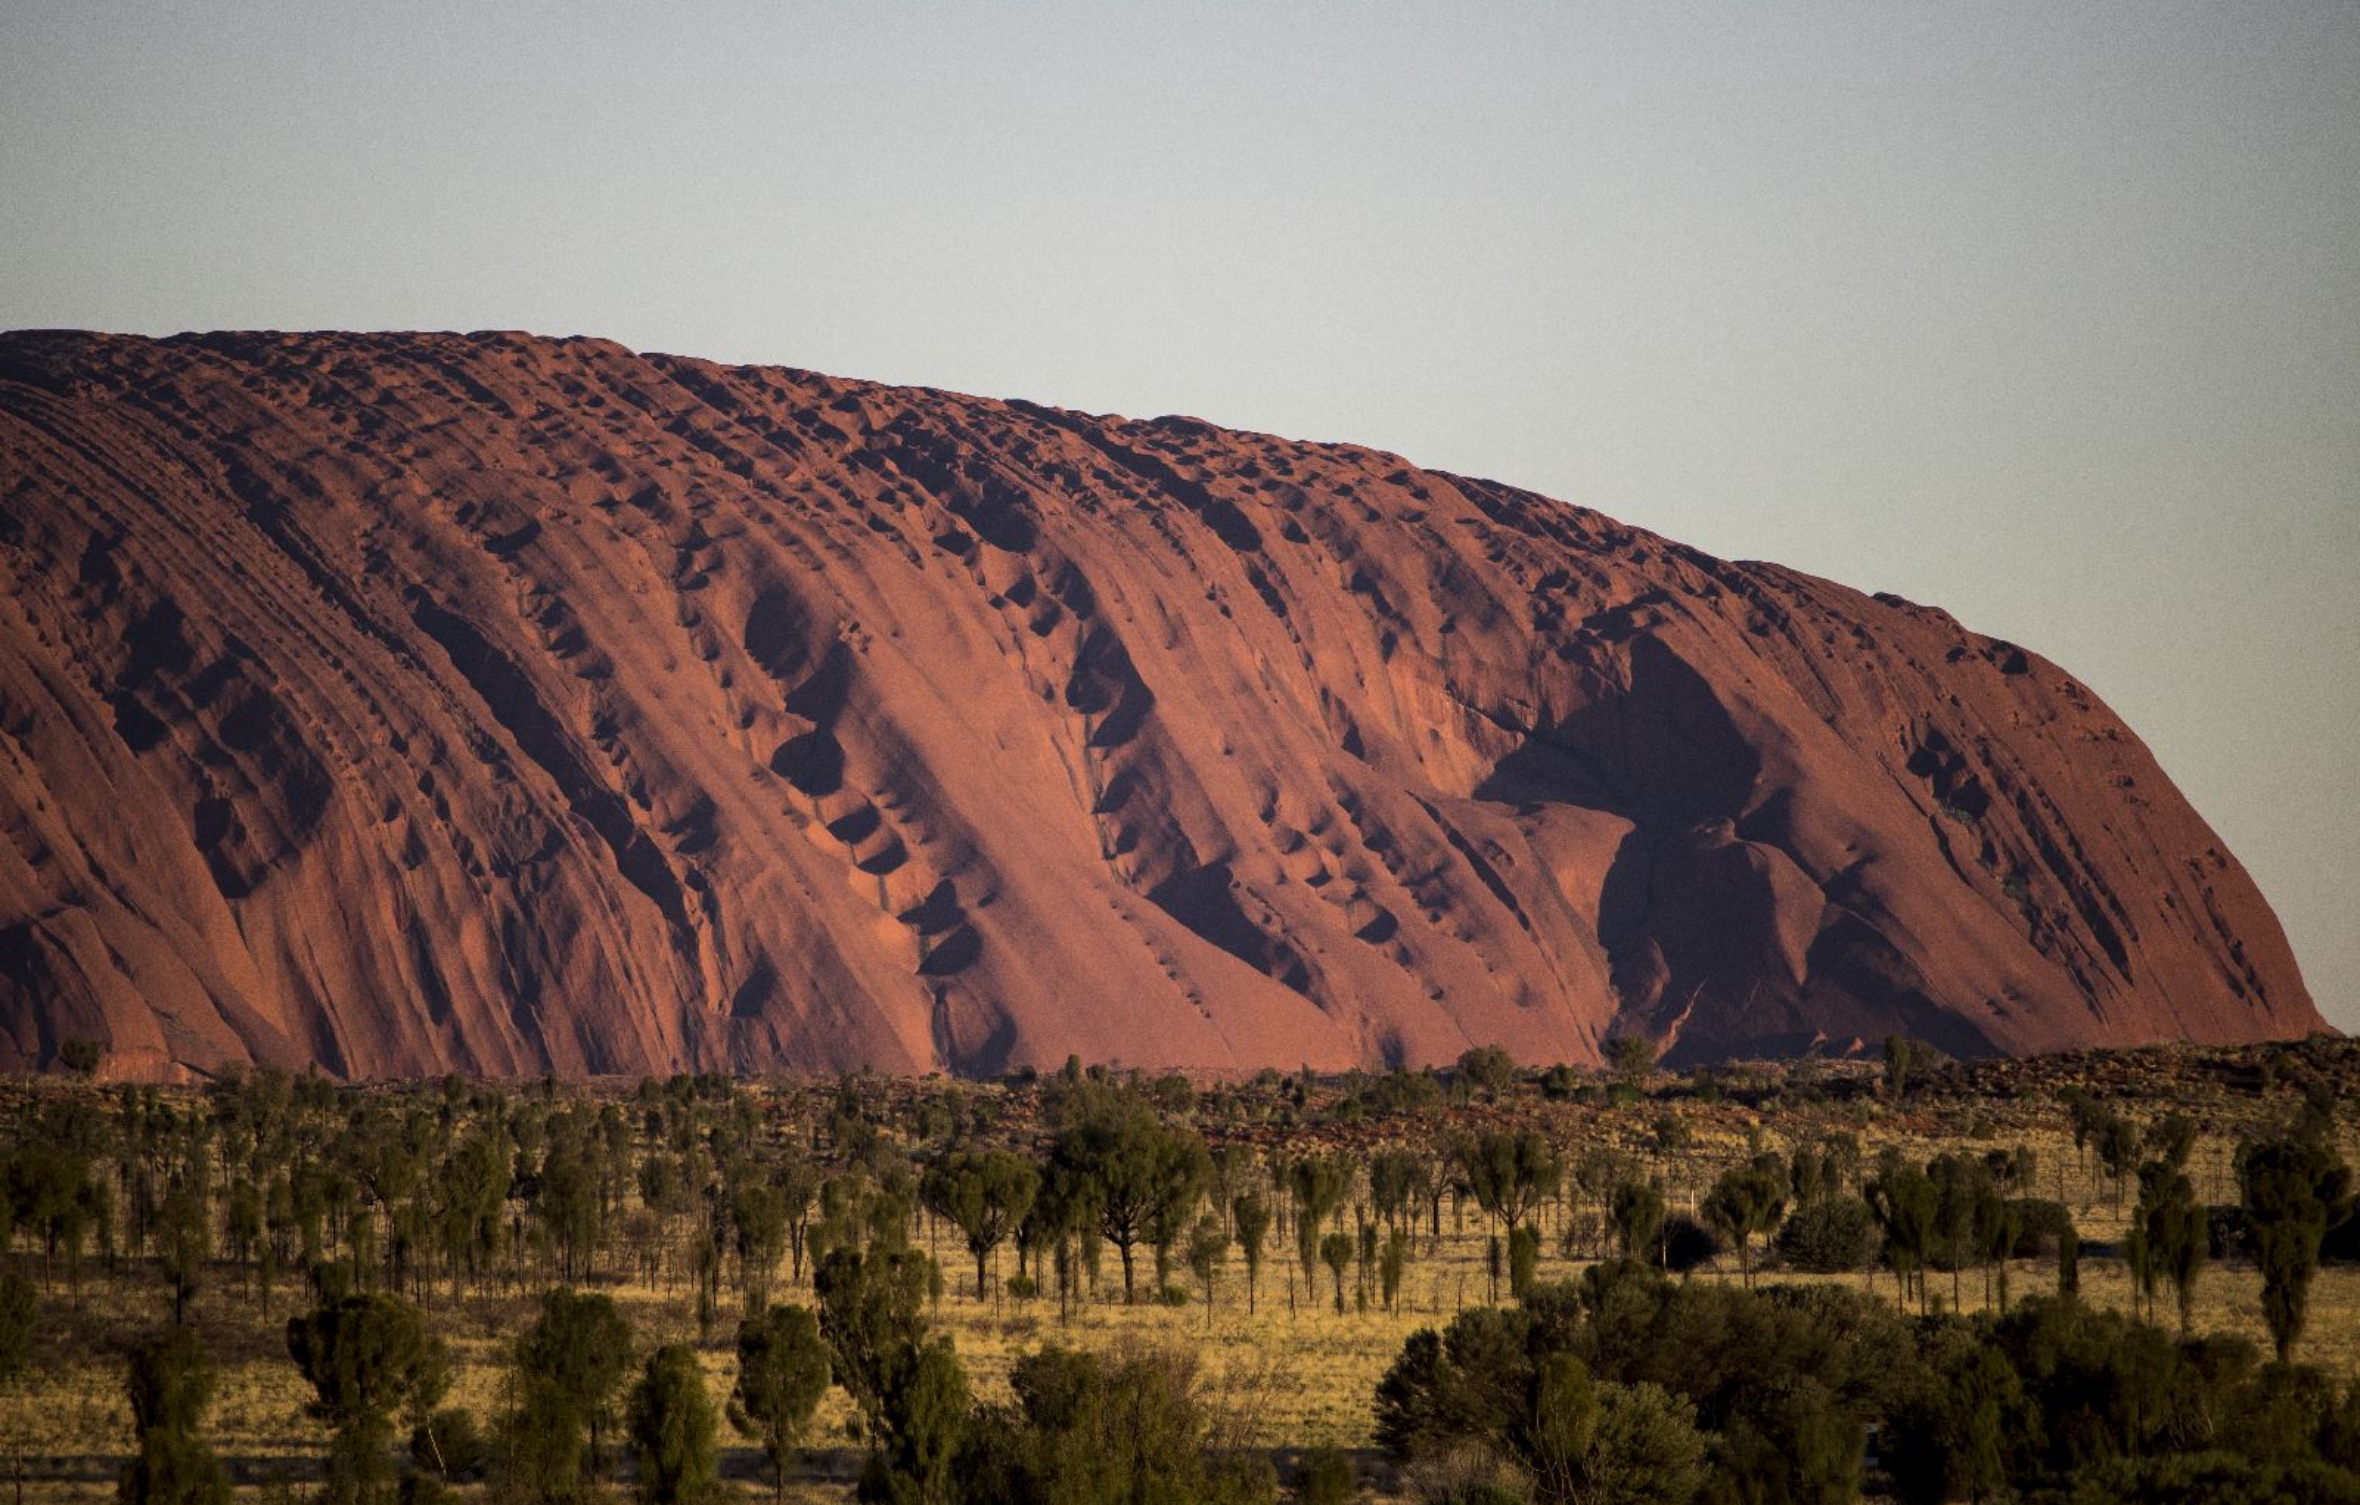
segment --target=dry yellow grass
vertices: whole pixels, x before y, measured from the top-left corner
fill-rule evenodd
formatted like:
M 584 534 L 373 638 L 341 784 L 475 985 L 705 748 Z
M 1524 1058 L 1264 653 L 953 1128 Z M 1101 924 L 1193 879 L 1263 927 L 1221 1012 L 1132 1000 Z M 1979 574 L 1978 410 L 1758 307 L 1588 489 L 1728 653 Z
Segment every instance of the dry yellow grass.
M 1016 1356 L 1052 1342 L 1100 1348 L 1131 1342 L 1185 1346 L 1197 1353 L 1215 1401 L 1247 1412 L 1246 1441 L 1266 1447 L 1371 1445 L 1374 1387 L 1409 1334 L 1485 1297 L 1484 1237 L 1473 1217 L 1463 1232 L 1449 1232 L 1440 1249 L 1411 1266 L 1402 1309 L 1336 1312 L 1326 1270 L 1317 1300 L 1307 1298 L 1295 1270 L 1296 1300 L 1287 1302 L 1290 1258 L 1267 1261 L 1257 1310 L 1248 1314 L 1242 1263 L 1233 1260 L 1208 1323 L 1202 1306 L 1121 1305 L 1117 1280 L 1061 1324 L 1054 1299 L 979 1304 L 961 1282 L 937 1307 L 939 1326 L 953 1337 L 980 1397 L 1005 1400 L 1008 1371 Z M 114 1472 L 131 1440 L 118 1359 L 97 1348 L 48 1358 L 39 1373 L 0 1398 L 0 1442 L 26 1459 L 28 1505 L 112 1498 Z M 211 1441 L 259 1499 L 259 1480 L 275 1468 L 311 1478 L 326 1438 L 304 1411 L 307 1389 L 280 1353 L 266 1351 L 224 1361 L 209 1427 Z M 529 1303 L 468 1303 L 439 1324 L 459 1362 L 451 1401 L 487 1416 L 497 1408 L 505 1342 Z M 2320 1273 L 2302 1357 L 2347 1378 L 2360 1372 L 2360 1269 L 2333 1265 Z M 2199 1287 L 2195 1324 L 2202 1331 L 2236 1333 L 2266 1346 L 2254 1272 L 2230 1263 L 2208 1267 Z M 632 1285 L 613 1288 L 645 1344 L 694 1334 L 686 1298 Z M 86 1290 L 82 1327 L 127 1334 L 161 1319 L 159 1304 L 102 1279 Z M 2130 1282 L 2119 1260 L 2084 1259 L 2083 1298 L 2127 1311 L 2133 1302 Z M 841 1392 L 831 1391 L 814 1432 L 815 1445 L 844 1447 L 849 1414 Z M 241 1296 L 217 1290 L 207 1304 L 207 1329 L 261 1319 Z M 2053 1289 L 2053 1268 L 2022 1261 L 2011 1268 L 2014 1295 Z M 712 1393 L 724 1397 L 734 1375 L 726 1344 L 702 1354 Z M 759 1494 L 757 1459 L 741 1439 L 730 1437 L 729 1472 Z M 1967 1312 L 1982 1308 L 1982 1277 L 1971 1269 L 1958 1280 Z M 843 1486 L 806 1483 L 795 1494 L 809 1500 L 844 1498 Z M 1571 1277 L 1582 1264 L 1552 1256 L 1543 1260 L 1543 1278 Z M 1775 1275 L 1771 1279 L 1862 1285 L 1862 1276 Z M 1952 1282 L 1936 1273 L 1928 1288 L 1947 1304 Z M 1700 1271 L 1696 1280 L 1735 1280 L 1733 1269 Z M 1870 1288 L 1892 1300 L 1893 1281 L 1878 1275 Z M 782 1299 L 809 1300 L 808 1291 L 789 1288 Z M 2174 1321 L 2168 1296 L 2158 1316 Z

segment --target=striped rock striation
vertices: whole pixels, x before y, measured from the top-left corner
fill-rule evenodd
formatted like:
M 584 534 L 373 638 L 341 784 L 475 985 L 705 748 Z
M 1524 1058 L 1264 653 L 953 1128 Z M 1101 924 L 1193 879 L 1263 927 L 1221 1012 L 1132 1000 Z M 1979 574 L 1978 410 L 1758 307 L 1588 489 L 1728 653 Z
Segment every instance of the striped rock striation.
M 1592 1061 L 1612 1033 L 1647 1032 L 1677 1061 L 1858 1047 L 1902 1031 L 1961 1053 L 2297 1035 L 2323 1028 L 2267 903 L 2129 730 L 2063 669 L 1931 609 L 1764 564 L 1725 562 L 1574 506 L 1350 446 L 1296 443 L 1175 418 L 1141 421 L 518 335 L 215 334 L 162 340 L 30 331 L 0 341 L 0 1067 L 35 1067 L 73 1038 L 103 1041 L 110 1073 L 159 1079 L 260 1061 L 354 1075 L 849 1068 L 988 1072 L 1067 1056 L 1208 1069 L 1429 1062 L 1495 1042 L 1523 1060 Z

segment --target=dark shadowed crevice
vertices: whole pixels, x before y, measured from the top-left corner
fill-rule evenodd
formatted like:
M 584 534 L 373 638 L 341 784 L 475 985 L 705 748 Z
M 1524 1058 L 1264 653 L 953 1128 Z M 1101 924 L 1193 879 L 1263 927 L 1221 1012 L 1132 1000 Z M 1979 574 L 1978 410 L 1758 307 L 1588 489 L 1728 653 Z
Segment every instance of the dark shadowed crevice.
M 619 873 L 658 906 L 683 950 L 693 951 L 694 943 L 680 884 L 655 844 L 636 826 L 622 797 L 598 781 L 579 758 L 557 718 L 543 706 L 523 670 L 496 649 L 467 622 L 418 592 L 411 600 L 411 613 L 418 626 L 438 643 L 496 721 L 506 730 L 521 752 L 549 776 L 568 805 L 607 844 Z
M 1233 875 L 1225 862 L 1184 869 L 1151 889 L 1147 898 L 1193 933 L 1295 992 L 1310 996 L 1312 975 L 1308 964 L 1289 943 L 1262 930 L 1244 913 L 1235 896 Z

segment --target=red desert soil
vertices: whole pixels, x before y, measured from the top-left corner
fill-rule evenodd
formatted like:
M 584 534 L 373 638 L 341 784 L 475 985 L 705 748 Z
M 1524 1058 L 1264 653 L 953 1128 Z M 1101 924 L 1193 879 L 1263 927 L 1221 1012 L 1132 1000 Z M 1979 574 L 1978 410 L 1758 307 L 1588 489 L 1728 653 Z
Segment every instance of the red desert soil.
M 1081 1057 L 1204 1068 L 1434 1061 L 1491 1042 L 1526 1060 L 1590 1061 L 1611 1032 L 1646 1031 L 1681 1060 L 1852 1046 L 1901 1030 L 1961 1053 L 2300 1035 L 2323 1027 L 2265 900 L 2128 729 L 2064 670 L 1939 611 L 1762 564 L 1724 562 L 1580 508 L 1363 449 L 631 352 L 609 342 L 520 335 L 0 335 L 0 1068 L 37 1065 L 74 1037 L 106 1041 L 111 1073 L 159 1078 L 253 1060 L 372 1075 L 854 1067 L 975 1072 Z

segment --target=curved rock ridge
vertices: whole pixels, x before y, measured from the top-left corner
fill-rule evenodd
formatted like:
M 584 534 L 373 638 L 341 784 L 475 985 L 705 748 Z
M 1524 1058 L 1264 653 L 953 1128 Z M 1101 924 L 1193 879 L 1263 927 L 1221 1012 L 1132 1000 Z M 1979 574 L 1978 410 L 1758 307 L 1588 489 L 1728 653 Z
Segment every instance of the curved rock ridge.
M 1434 1062 L 1494 1042 L 1526 1061 L 1592 1061 L 1611 1034 L 1645 1031 L 1676 1061 L 1863 1047 L 1897 1031 L 1977 1055 L 2169 1039 L 2223 1042 L 2322 1030 L 2281 930 L 2252 882 L 2125 726 L 2064 670 L 1930 609 L 1764 564 L 1726 562 L 1577 507 L 1366 449 L 701 361 L 523 334 L 216 334 L 164 340 L 30 331 L 0 341 L 0 1067 L 30 1068 L 78 1037 L 104 1041 L 111 1073 L 166 1078 L 261 1061 L 343 1074 L 999 1069 L 1082 1058 L 1208 1069 Z

